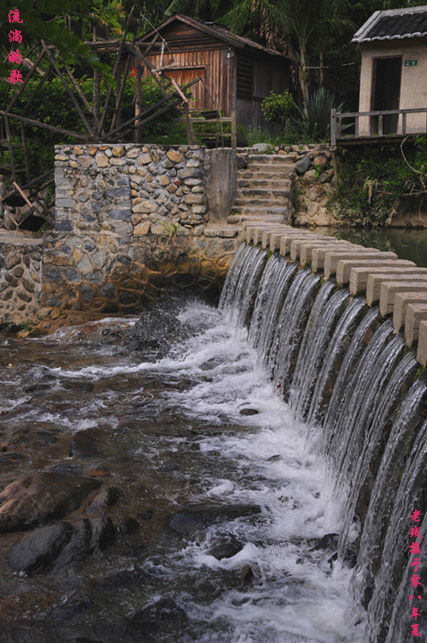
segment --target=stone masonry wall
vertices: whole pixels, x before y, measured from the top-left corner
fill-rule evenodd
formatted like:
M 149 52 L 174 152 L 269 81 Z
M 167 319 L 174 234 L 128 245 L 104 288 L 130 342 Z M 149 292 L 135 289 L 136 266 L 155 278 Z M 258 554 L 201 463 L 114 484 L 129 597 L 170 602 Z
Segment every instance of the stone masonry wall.
M 23 322 L 36 319 L 39 306 L 42 279 L 41 274 L 42 251 L 43 243 L 40 239 L 26 239 L 10 237 L 5 238 L 0 233 L 0 305 L 1 315 L 0 322 L 5 323 L 22 324 Z
M 176 233 L 185 234 L 201 234 L 208 217 L 205 181 L 205 150 L 198 146 L 186 146 L 171 148 L 154 145 L 146 146 L 127 144 L 113 145 L 55 146 L 56 220 L 56 231 L 81 233 L 86 231 L 101 232 L 116 232 L 126 243 L 133 237 L 144 236 L 150 233 L 156 235 Z
M 187 287 L 194 286 L 219 292 L 238 242 L 238 230 L 225 224 L 228 213 L 224 211 L 224 225 L 208 225 L 208 206 L 217 213 L 221 208 L 221 190 L 228 187 L 223 183 L 216 187 L 208 182 L 212 166 L 234 167 L 231 154 L 217 157 L 199 146 L 183 146 L 175 148 L 153 145 L 113 145 L 55 146 L 56 230 L 45 235 L 45 248 L 43 264 L 43 305 L 76 310 L 90 310 L 94 312 L 132 312 L 141 308 L 146 300 L 171 283 Z M 232 183 L 232 171 L 228 180 Z

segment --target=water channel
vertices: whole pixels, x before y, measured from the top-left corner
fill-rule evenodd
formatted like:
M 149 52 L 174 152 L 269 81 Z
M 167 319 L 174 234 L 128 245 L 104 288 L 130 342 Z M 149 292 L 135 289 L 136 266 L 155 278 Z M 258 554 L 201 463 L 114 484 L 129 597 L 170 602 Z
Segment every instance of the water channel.
M 1 489 L 32 471 L 52 472 L 71 485 L 88 477 L 109 490 L 102 501 L 85 500 L 72 514 L 54 518 L 72 525 L 74 544 L 92 520 L 107 516 L 115 528 L 94 547 L 82 546 L 55 550 L 41 567 L 24 572 L 10 567 L 24 534 L 19 530 L 1 534 L 0 642 L 113 641 L 257 643 L 361 643 L 367 641 L 409 641 L 408 613 L 407 536 L 403 526 L 414 502 L 424 509 L 426 407 L 427 385 L 411 352 L 364 302 L 275 256 L 241 245 L 229 274 L 219 309 L 197 298 L 161 301 L 138 318 L 112 318 L 60 330 L 48 337 L 21 340 L 3 335 L 0 341 L 1 384 L 0 403 Z

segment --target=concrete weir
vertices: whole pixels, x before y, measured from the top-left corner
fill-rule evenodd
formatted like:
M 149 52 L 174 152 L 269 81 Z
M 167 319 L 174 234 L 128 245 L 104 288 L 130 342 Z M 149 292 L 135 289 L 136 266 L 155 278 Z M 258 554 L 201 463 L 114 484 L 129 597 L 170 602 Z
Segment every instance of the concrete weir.
M 244 237 L 247 243 L 261 246 L 274 252 L 278 252 L 289 260 L 297 262 L 302 266 L 311 265 L 313 272 L 322 272 L 325 279 L 333 279 L 340 287 L 348 287 L 352 295 L 365 296 L 368 306 L 378 305 L 380 316 L 391 316 L 394 330 L 403 334 L 408 347 L 416 349 L 416 359 L 423 366 L 427 366 L 427 269 L 417 267 L 413 262 L 399 259 L 395 253 L 380 251 L 374 248 L 368 248 L 286 225 L 257 221 L 243 223 Z

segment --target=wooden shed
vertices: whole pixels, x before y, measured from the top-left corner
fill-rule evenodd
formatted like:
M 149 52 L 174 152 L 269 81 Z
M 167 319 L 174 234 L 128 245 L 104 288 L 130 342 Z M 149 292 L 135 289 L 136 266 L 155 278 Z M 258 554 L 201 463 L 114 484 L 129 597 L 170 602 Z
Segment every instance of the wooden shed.
M 261 101 L 273 90 L 279 94 L 290 87 L 290 60 L 280 53 L 262 46 L 248 39 L 234 34 L 211 23 L 204 23 L 189 17 L 176 14 L 163 22 L 156 28 L 137 40 L 136 44 L 149 62 L 182 85 L 199 76 L 204 80 L 192 86 L 191 109 L 202 110 L 221 110 L 223 116 L 228 117 L 235 111 L 237 122 L 247 126 L 268 127 L 261 110 Z

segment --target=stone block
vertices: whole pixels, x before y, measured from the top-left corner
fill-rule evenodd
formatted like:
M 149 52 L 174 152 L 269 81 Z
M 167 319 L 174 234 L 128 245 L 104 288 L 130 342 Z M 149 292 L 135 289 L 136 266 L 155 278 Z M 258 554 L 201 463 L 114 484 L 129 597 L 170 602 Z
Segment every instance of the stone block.
M 366 292 L 366 300 L 368 305 L 372 306 L 379 301 L 381 284 L 385 281 L 407 281 L 409 280 L 417 282 L 426 278 L 427 278 L 427 268 L 402 268 L 397 270 L 394 268 L 382 268 L 381 272 L 370 274 L 368 277 Z
M 427 292 L 427 278 L 415 280 L 412 276 L 406 281 L 382 281 L 380 288 L 379 306 L 380 314 L 383 316 L 393 312 L 393 307 L 395 296 L 398 293 L 418 291 L 419 292 Z
M 404 326 L 408 304 L 421 303 L 427 303 L 427 292 L 419 292 L 414 290 L 410 292 L 398 293 L 395 296 L 393 304 L 393 327 L 396 332 L 400 332 Z
M 427 367 L 427 321 L 420 321 L 419 326 L 419 334 L 417 352 L 416 359 L 422 366 Z
M 121 146 L 117 146 L 112 149 L 112 153 L 113 157 L 117 157 L 119 158 L 123 156 L 124 156 L 125 152 L 124 148 Z
M 139 223 L 134 229 L 134 235 L 137 236 L 146 236 L 150 231 L 151 224 L 150 221 L 146 221 L 143 223 Z
M 339 285 L 349 284 L 352 268 L 365 268 L 372 271 L 376 268 L 381 269 L 382 266 L 387 267 L 395 263 L 403 267 L 406 265 L 404 261 L 402 265 L 398 259 L 394 260 L 392 256 L 390 259 L 384 258 L 384 253 L 379 253 L 382 255 L 374 259 L 364 259 L 364 258 L 353 260 L 340 260 L 337 265 L 336 270 L 336 280 Z
M 405 334 L 405 341 L 408 347 L 412 346 L 414 342 L 418 341 L 419 333 L 419 327 L 421 322 L 427 322 L 427 303 L 415 303 L 411 304 L 408 304 L 405 319 L 405 326 L 404 330 Z
M 318 239 L 321 244 L 325 238 L 328 242 L 328 238 L 324 237 L 318 233 L 313 236 L 294 237 L 290 245 L 290 254 L 291 260 L 295 261 L 300 258 L 301 253 L 302 249 L 308 246 L 312 246 L 314 237 Z M 333 239 L 331 243 L 334 243 Z M 309 243 L 306 241 L 309 240 Z
M 135 214 L 141 213 L 145 214 L 149 214 L 155 212 L 158 208 L 157 204 L 147 200 L 146 200 L 139 203 L 132 208 L 132 212 Z
M 95 161 L 96 163 L 98 168 L 102 169 L 103 168 L 109 167 L 109 160 L 105 153 L 99 152 L 98 152 L 95 157 Z
M 172 162 L 174 163 L 178 163 L 184 160 L 184 159 L 183 155 L 179 152 L 173 149 L 170 149 L 166 154 L 167 158 Z
M 352 295 L 357 295 L 366 292 L 368 280 L 369 276 L 375 274 L 382 274 L 387 265 L 383 264 L 381 268 L 370 268 L 369 266 L 357 267 L 352 267 L 350 272 L 349 289 Z M 418 270 L 417 266 L 413 262 L 405 260 L 398 260 L 394 261 L 390 261 L 388 266 L 393 272 L 393 274 L 398 274 L 401 268 L 405 270 L 405 274 L 410 274 L 411 270 L 416 273 Z
M 300 264 L 304 266 L 312 262 L 313 254 L 314 249 L 329 249 L 342 248 L 351 245 L 349 242 L 347 242 L 333 238 L 329 238 L 325 237 L 324 239 L 319 238 L 318 240 L 313 241 L 309 240 L 300 247 Z
M 357 261 L 364 261 L 369 260 L 380 261 L 397 259 L 397 254 L 390 252 L 381 252 L 376 249 L 362 249 L 362 248 L 352 251 L 351 248 L 347 248 L 340 251 L 326 252 L 324 258 L 324 268 L 325 278 L 328 279 L 336 274 L 338 263 L 342 260 L 351 260 L 355 262 L 355 266 Z M 343 279 L 348 275 L 348 282 L 350 272 L 348 264 L 347 264 L 341 275 Z

